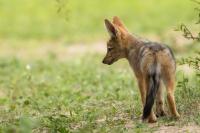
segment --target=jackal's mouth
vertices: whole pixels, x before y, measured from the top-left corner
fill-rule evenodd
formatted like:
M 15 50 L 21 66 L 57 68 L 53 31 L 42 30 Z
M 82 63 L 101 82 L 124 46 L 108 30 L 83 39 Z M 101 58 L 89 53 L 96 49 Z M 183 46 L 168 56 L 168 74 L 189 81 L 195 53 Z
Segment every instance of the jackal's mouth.
M 109 63 L 106 64 L 109 65 L 113 64 L 113 62 L 109 62 Z
M 119 59 L 112 58 L 112 59 L 108 61 L 109 60 L 103 60 L 103 63 L 109 65 L 111 65 Z
M 114 62 L 109 62 L 103 61 L 102 63 L 105 64 L 110 65 Z
M 113 64 L 114 60 L 113 59 L 109 61 L 107 60 L 103 60 L 102 63 L 105 64 L 109 65 Z

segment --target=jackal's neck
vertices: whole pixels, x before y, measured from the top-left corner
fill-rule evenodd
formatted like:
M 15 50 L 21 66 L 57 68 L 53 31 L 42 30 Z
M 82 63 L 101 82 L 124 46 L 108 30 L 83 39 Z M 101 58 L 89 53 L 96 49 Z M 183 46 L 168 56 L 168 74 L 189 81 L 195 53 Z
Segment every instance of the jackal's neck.
M 139 62 L 139 57 L 138 59 L 139 55 L 138 57 L 139 54 L 138 54 L 140 50 L 140 49 L 144 44 L 142 41 L 134 36 L 130 36 L 129 42 L 128 46 L 126 50 L 127 50 L 126 55 L 126 57 L 131 67 L 136 75 L 136 76 L 139 75 L 140 75 L 139 69 L 141 69 L 138 67 L 139 65 L 138 66 Z
M 136 54 L 137 56 L 137 54 L 139 51 L 140 47 L 144 46 L 143 45 L 142 41 L 136 37 L 132 35 L 129 35 L 127 39 L 128 41 L 127 40 L 126 57 L 129 61 L 131 57 L 132 59 Z

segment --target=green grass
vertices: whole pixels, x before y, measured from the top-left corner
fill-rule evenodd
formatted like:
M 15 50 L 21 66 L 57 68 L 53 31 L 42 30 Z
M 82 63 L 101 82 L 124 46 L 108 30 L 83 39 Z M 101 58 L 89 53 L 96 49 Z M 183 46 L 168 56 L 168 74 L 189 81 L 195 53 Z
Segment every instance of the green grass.
M 172 124 L 182 126 L 192 122 L 193 123 L 200 124 L 199 109 L 200 96 L 199 79 L 195 76 L 189 77 L 189 82 L 183 77 L 183 73 L 178 70 L 177 77 L 179 83 L 176 92 L 177 105 L 182 117 L 179 121 L 174 120 L 169 117 L 159 118 L 158 121 L 158 125 L 152 128 L 147 125 L 140 122 L 141 110 L 142 112 L 140 96 L 134 79 L 131 70 L 125 61 L 121 61 L 111 66 L 106 66 L 101 63 L 102 55 L 90 55 L 77 59 L 70 59 L 63 62 L 57 60 L 57 58 L 50 56 L 44 60 L 22 60 L 15 58 L 4 58 L 0 60 L 0 90 L 1 94 L 0 101 L 0 132 L 22 132 L 26 133 L 31 131 L 38 132 L 46 131 L 51 132 L 136 132 L 152 132 L 157 129 L 161 125 Z
M 193 23 L 196 15 L 194 9 L 196 6 L 192 1 L 188 0 L 183 1 L 181 0 L 166 0 L 168 1 L 152 0 L 147 1 L 145 0 L 127 0 L 123 2 L 120 0 L 86 0 L 82 1 L 78 0 L 58 0 L 61 2 L 56 2 L 56 0 L 33 0 L 29 1 L 25 0 L 14 0 L 10 1 L 6 0 L 0 0 L 0 16 L 1 20 L 0 25 L 0 35 L 1 39 L 9 39 L 13 38 L 24 39 L 32 39 L 30 38 L 53 40 L 64 39 L 67 41 L 79 42 L 86 41 L 102 40 L 102 37 L 105 37 L 105 30 L 103 22 L 104 18 L 111 18 L 116 15 L 122 18 L 130 29 L 130 31 L 139 34 L 156 34 L 160 36 L 165 36 L 165 32 L 170 30 L 174 30 L 176 26 L 182 23 Z

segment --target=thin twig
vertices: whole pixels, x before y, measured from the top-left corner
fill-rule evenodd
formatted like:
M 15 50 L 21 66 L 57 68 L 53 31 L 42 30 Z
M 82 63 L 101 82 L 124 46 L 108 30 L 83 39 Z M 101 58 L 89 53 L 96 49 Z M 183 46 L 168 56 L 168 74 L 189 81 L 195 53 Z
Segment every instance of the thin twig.
M 189 30 L 185 24 L 181 24 L 180 27 L 180 29 L 179 30 L 183 32 L 183 36 L 188 39 L 190 39 L 200 41 L 200 37 L 198 36 L 194 36 L 190 30 Z

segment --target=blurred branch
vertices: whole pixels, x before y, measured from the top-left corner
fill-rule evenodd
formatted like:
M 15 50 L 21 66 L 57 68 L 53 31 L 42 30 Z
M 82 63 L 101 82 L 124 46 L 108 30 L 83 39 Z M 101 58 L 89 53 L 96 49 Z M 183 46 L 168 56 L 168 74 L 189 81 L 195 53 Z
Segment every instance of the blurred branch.
M 190 0 L 192 1 L 200 5 L 200 1 L 196 0 Z
M 199 51 L 196 53 L 198 54 L 192 57 L 184 58 L 186 59 L 182 58 L 179 62 L 178 61 L 179 65 L 187 64 L 194 69 L 198 71 L 196 72 L 200 72 L 200 51 Z M 191 31 L 185 24 L 181 24 L 179 28 L 178 29 L 178 30 L 183 32 L 183 36 L 188 39 L 190 39 L 200 41 L 200 28 L 197 35 L 195 36 Z M 190 0 L 194 2 L 199 6 L 194 9 L 198 12 L 198 21 L 194 24 L 200 25 L 200 1 L 194 0 Z M 200 73 L 196 73 L 198 74 L 196 75 L 200 77 Z
M 195 56 L 191 57 L 183 58 L 177 62 L 179 63 L 177 64 L 182 65 L 187 64 L 194 69 L 200 72 L 200 51 L 198 52 L 197 52 Z
M 181 24 L 178 28 L 178 29 L 176 30 L 181 31 L 183 32 L 183 36 L 188 39 L 190 39 L 200 41 L 200 30 L 196 36 L 191 32 L 191 31 L 185 24 Z M 194 2 L 199 6 L 194 9 L 197 11 L 198 11 L 198 21 L 194 24 L 196 24 L 200 25 L 200 1 L 196 0 L 190 0 Z
M 67 4 L 68 0 L 55 0 L 57 4 L 58 9 L 57 7 L 57 13 L 62 15 L 63 17 L 64 15 L 65 20 L 68 20 L 68 15 L 69 11 L 67 7 Z
M 56 0 L 56 1 L 58 5 L 58 7 L 57 12 L 60 13 L 63 9 L 65 6 L 65 4 L 63 0 Z
M 183 32 L 183 36 L 188 39 L 190 39 L 200 41 L 200 33 L 199 31 L 198 36 L 194 36 L 192 32 L 189 30 L 185 24 L 181 24 L 179 28 L 176 30 L 181 31 Z

